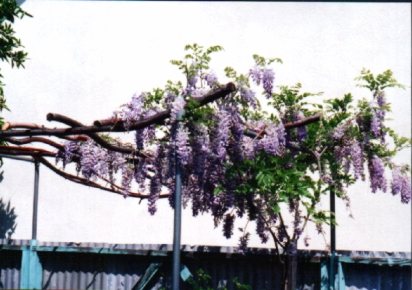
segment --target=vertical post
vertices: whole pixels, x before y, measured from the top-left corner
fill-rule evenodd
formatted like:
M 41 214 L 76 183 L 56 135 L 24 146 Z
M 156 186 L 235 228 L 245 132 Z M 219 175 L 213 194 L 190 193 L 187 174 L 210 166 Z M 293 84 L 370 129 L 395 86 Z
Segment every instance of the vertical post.
M 330 210 L 331 214 L 330 223 L 330 241 L 331 249 L 330 247 L 331 252 L 330 261 L 329 284 L 330 289 L 335 289 L 335 280 L 336 248 L 336 238 L 335 217 L 335 191 L 331 189 L 330 194 Z
M 20 284 L 20 288 L 29 289 L 42 289 L 42 266 L 38 254 L 36 250 L 37 242 L 37 223 L 38 207 L 39 185 L 39 165 L 38 161 L 34 161 L 35 172 L 34 177 L 34 187 L 33 204 L 32 227 L 32 235 L 29 247 L 25 247 L 22 252 L 21 271 Z
M 37 226 L 38 206 L 39 186 L 39 165 L 38 160 L 34 162 L 35 167 L 34 186 L 33 206 L 32 225 L 32 240 L 36 240 L 37 238 Z
M 180 259 L 181 233 L 181 212 L 182 208 L 181 201 L 181 170 L 180 161 L 177 156 L 175 151 L 175 167 L 176 171 L 175 182 L 174 220 L 174 226 L 173 249 L 173 256 L 172 279 L 172 290 L 180 290 L 180 267 L 181 263 Z M 179 112 L 176 119 L 177 121 L 177 128 L 181 125 L 178 123 L 182 120 L 183 112 Z

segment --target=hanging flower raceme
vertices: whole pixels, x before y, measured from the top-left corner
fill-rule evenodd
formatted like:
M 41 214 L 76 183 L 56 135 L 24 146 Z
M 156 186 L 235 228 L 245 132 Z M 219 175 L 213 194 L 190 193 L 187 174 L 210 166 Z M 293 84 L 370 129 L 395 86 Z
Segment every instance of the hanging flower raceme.
M 186 103 L 183 97 L 182 96 L 178 96 L 172 103 L 171 108 L 170 118 L 170 122 L 173 124 L 177 119 L 179 114 L 182 114 L 183 111 Z
M 182 165 L 186 165 L 190 162 L 191 158 L 192 149 L 189 145 L 189 133 L 187 129 L 182 126 L 179 126 L 176 133 L 175 148 L 178 160 Z
M 401 194 L 401 201 L 404 203 L 408 203 L 411 199 L 411 186 L 410 179 L 407 175 L 403 175 L 399 167 L 395 167 L 392 172 L 392 181 L 391 190 L 393 195 L 395 195 L 399 193 Z
M 371 159 L 369 161 L 369 171 L 371 187 L 373 193 L 374 193 L 379 189 L 383 191 L 384 192 L 386 192 L 387 186 L 386 179 L 384 173 L 384 165 L 382 161 L 378 156 L 374 155 L 373 155 Z
M 230 125 L 231 120 L 230 115 L 226 110 L 222 109 L 217 112 L 217 125 L 215 129 L 214 136 L 212 143 L 213 148 L 212 150 L 218 160 L 223 161 L 226 156 L 226 148 L 228 144 Z
M 270 98 L 272 94 L 274 81 L 274 73 L 272 69 L 267 69 L 267 68 L 263 70 L 262 77 L 262 81 L 264 90 L 267 98 Z

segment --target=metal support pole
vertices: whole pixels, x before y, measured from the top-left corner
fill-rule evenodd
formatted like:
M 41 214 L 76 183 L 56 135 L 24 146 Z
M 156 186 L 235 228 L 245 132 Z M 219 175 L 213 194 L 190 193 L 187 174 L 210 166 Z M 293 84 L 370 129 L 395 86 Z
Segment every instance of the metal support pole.
M 38 161 L 34 161 L 35 168 L 34 183 L 34 187 L 33 206 L 32 227 L 32 240 L 36 240 L 37 238 L 37 226 L 38 206 L 39 186 L 39 165 Z
M 331 250 L 330 262 L 329 281 L 329 285 L 330 289 L 335 289 L 335 276 L 336 254 L 336 238 L 335 217 L 335 193 L 332 189 L 330 192 L 330 210 L 331 214 L 330 225 L 330 240 Z
M 182 208 L 181 199 L 181 191 L 182 187 L 181 182 L 181 169 L 180 162 L 175 151 L 175 167 L 176 171 L 175 182 L 174 220 L 174 226 L 173 249 L 172 284 L 172 290 L 180 290 L 180 281 L 181 255 L 180 251 L 181 243 L 181 212 Z M 177 118 L 177 122 L 181 121 L 184 112 L 179 112 Z M 176 126 L 180 126 L 179 122 Z

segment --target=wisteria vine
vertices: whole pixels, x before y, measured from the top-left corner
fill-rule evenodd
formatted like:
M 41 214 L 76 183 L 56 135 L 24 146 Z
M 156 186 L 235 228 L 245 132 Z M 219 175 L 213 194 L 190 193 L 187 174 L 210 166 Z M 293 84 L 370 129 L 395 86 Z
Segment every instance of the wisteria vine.
M 30 156 L 55 157 L 65 170 L 73 164 L 78 176 L 66 174 L 66 178 L 98 187 L 99 182 L 106 182 L 112 191 L 128 196 L 147 197 L 149 214 L 156 214 L 156 204 L 160 197 L 168 197 L 173 208 L 175 162 L 179 162 L 183 173 L 183 204 L 191 207 L 193 215 L 208 213 L 212 215 L 216 226 L 223 224 L 223 235 L 228 239 L 234 234 L 236 218 L 246 218 L 246 225 L 241 229 L 240 248 L 245 249 L 250 236 L 249 221 L 255 221 L 256 231 L 263 244 L 272 239 L 278 252 L 296 250 L 296 242 L 301 236 L 308 222 L 314 222 L 321 233 L 321 226 L 331 220 L 330 213 L 318 207 L 321 195 L 332 192 L 344 200 L 348 200 L 347 187 L 358 180 L 369 181 L 372 192 L 391 190 L 393 195 L 400 195 L 401 203 L 410 203 L 411 187 L 408 166 L 395 164 L 392 160 L 396 153 L 410 145 L 409 139 L 398 136 L 384 121 L 390 107 L 385 95 L 385 87 L 400 87 L 389 70 L 376 76 L 364 69 L 357 81 L 370 90 L 371 100 L 362 99 L 355 105 L 352 95 L 326 100 L 322 104 L 309 102 L 314 94 L 301 92 L 301 85 L 275 87 L 275 74 L 273 66 L 281 59 L 267 59 L 254 54 L 254 65 L 246 74 L 240 74 L 230 67 L 225 68 L 225 79 L 232 82 L 231 88 L 213 102 L 204 102 L 204 95 L 224 88 L 216 73 L 210 69 L 211 54 L 223 50 L 219 45 L 207 48 L 194 44 L 184 47 L 188 52 L 183 60 L 171 61 L 183 73 L 184 81 L 168 82 L 164 88 L 136 94 L 109 119 L 95 122 L 95 127 L 86 127 L 74 121 L 66 120 L 71 130 L 48 130 L 29 125 L 22 126 L 6 124 L 2 129 L 0 136 L 16 146 L 1 146 L 0 152 L 10 154 L 26 152 Z M 69 138 L 64 144 L 55 144 L 56 151 L 51 152 L 20 147 L 25 139 L 12 137 L 43 135 Z M 134 144 L 127 145 L 107 134 L 98 134 L 108 125 L 108 131 L 125 130 L 135 133 Z M 50 115 L 50 120 L 64 121 L 62 117 Z M 389 183 L 386 171 L 392 171 L 392 179 Z

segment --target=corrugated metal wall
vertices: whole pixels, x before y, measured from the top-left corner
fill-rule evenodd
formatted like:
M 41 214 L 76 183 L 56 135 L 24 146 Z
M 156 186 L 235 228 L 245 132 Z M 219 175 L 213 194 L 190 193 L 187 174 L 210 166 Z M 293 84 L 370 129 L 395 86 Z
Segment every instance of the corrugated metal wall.
M 42 289 L 94 289 L 98 290 L 121 289 L 132 289 L 142 276 L 149 265 L 154 262 L 162 262 L 164 266 L 152 289 L 170 288 L 169 274 L 171 263 L 169 245 L 124 245 L 43 243 L 37 248 L 43 270 Z M 235 254 L 234 248 L 186 247 L 183 255 L 182 262 L 193 274 L 198 269 L 202 269 L 211 275 L 214 290 L 225 284 L 231 290 L 233 285 L 232 281 L 235 277 L 241 282 L 251 285 L 253 289 L 261 290 L 270 289 L 278 289 L 280 278 L 280 268 L 273 255 L 258 251 L 243 255 Z M 388 262 L 384 259 L 386 253 L 366 253 L 348 253 L 346 261 L 342 263 L 346 289 L 389 290 L 411 290 L 411 273 L 410 254 L 386 255 L 392 259 Z M 16 249 L 22 246 L 27 247 L 28 243 L 19 241 L 9 245 L 0 245 L 0 289 L 19 289 L 22 252 Z M 298 280 L 299 290 L 320 289 L 320 259 L 324 253 L 302 253 L 299 261 Z M 382 265 L 371 264 L 376 261 Z M 182 289 L 190 289 L 186 286 Z

